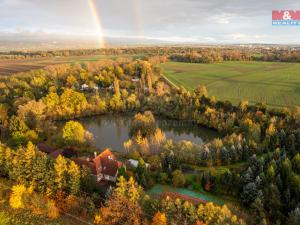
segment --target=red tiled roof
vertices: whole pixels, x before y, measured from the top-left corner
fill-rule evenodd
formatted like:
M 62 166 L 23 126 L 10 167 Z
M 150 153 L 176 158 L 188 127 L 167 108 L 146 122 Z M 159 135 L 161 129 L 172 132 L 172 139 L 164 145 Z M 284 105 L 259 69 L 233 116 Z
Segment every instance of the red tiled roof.
M 49 156 L 55 159 L 60 155 L 64 156 L 63 155 L 63 150 L 61 149 L 57 149 L 59 150 L 55 150 L 54 152 L 49 153 Z
M 40 150 L 39 151 L 49 154 L 57 150 L 57 149 L 45 143 L 40 143 L 36 145 L 38 146 L 36 147 Z
M 105 149 L 103 152 L 96 157 L 92 159 L 91 158 L 83 157 L 82 157 L 74 159 L 72 160 L 79 165 L 83 166 L 83 165 L 91 169 L 91 172 L 96 175 L 100 173 L 105 174 L 103 175 L 115 176 L 118 170 L 123 164 L 117 160 L 115 156 L 109 149 Z
M 118 162 L 115 156 L 109 149 L 106 149 L 93 160 L 95 163 L 97 170 L 101 168 L 98 166 L 101 166 L 102 171 L 96 171 L 111 176 L 115 176 L 119 167 L 118 166 Z
M 91 159 L 87 157 L 82 157 L 78 158 L 72 159 L 76 164 L 81 166 L 85 166 L 90 169 L 92 173 L 96 175 L 97 174 L 95 165 L 93 161 L 91 161 Z

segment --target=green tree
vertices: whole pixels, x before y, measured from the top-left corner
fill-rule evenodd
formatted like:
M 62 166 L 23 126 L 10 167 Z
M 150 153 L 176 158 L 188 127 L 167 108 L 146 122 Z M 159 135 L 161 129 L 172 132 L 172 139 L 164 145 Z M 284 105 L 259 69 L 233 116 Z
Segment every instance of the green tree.
M 179 170 L 175 170 L 172 174 L 172 182 L 175 187 L 182 187 L 184 186 L 186 181 L 185 178 L 184 174 Z
M 45 192 L 47 188 L 53 189 L 53 185 L 51 185 L 51 183 L 53 179 L 54 178 L 50 176 L 52 168 L 49 165 L 49 160 L 47 156 L 43 153 L 39 153 L 35 159 L 34 162 L 32 170 L 32 183 L 39 192 Z
M 0 212 L 0 225 L 8 225 L 10 221 L 10 218 L 8 214 L 4 212 Z
M 141 185 L 145 187 L 147 187 L 147 170 L 146 165 L 143 159 L 141 158 L 140 157 L 138 164 L 138 165 L 135 171 L 136 175 L 135 177 L 137 182 Z
M 298 152 L 294 157 L 292 161 L 292 165 L 295 172 L 299 174 L 300 174 L 300 155 Z
M 80 189 L 80 181 L 81 175 L 79 166 L 76 165 L 75 162 L 71 161 L 71 162 L 68 169 L 69 179 L 68 185 L 69 185 L 70 194 L 75 195 L 77 195 L 79 193 Z
M 33 176 L 32 169 L 33 171 L 33 167 L 36 157 L 36 147 L 30 142 L 29 142 L 26 148 L 19 148 L 15 155 L 13 159 L 13 169 L 11 174 L 12 178 L 21 183 L 23 183 L 30 184 L 32 180 Z
M 250 208 L 252 213 L 253 213 L 255 220 L 255 224 L 260 225 L 267 225 L 266 218 L 264 210 L 263 204 L 260 198 L 256 198 L 254 202 L 251 204 Z
M 55 174 L 55 178 L 56 190 L 61 191 L 63 191 L 67 185 L 67 175 L 68 167 L 66 159 L 60 155 L 59 155 L 55 161 L 54 166 Z

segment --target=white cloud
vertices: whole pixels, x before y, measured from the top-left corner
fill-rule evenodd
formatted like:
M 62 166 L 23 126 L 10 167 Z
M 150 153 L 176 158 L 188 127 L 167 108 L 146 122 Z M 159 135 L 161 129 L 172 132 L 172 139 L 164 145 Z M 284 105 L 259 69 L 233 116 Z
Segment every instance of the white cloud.
M 295 9 L 300 9 L 300 1 L 294 0 L 287 0 L 283 1 L 277 0 L 251 0 L 247 1 L 235 0 L 211 0 L 207 1 L 191 0 L 108 0 L 97 0 L 98 9 L 101 16 L 105 36 L 142 36 L 180 43 L 185 42 L 205 42 L 232 41 L 236 42 L 243 41 L 267 42 L 272 41 L 276 43 L 282 41 L 281 36 L 282 32 L 286 34 L 284 39 L 287 43 L 295 40 L 300 36 L 300 29 L 297 27 L 284 28 L 280 27 L 273 28 L 271 24 L 271 13 L 272 9 L 280 9 L 284 8 Z M 86 0 L 0 0 L 0 32 L 9 32 L 14 33 L 18 29 L 31 32 L 41 31 L 52 34 L 56 33 L 59 35 L 65 34 L 74 35 L 92 35 L 94 31 L 93 19 Z

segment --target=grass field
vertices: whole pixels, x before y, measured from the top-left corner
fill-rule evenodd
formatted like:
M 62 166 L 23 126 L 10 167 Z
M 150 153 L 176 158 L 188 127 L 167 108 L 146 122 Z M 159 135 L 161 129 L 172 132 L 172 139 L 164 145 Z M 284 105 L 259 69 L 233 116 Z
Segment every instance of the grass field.
M 113 56 L 97 55 L 93 56 L 81 56 L 59 57 L 48 58 L 30 59 L 24 59 L 20 60 L 16 59 L 10 60 L 0 60 L 0 75 L 9 75 L 14 73 L 27 71 L 30 70 L 42 68 L 48 65 L 57 64 L 69 63 L 80 62 L 97 61 L 102 59 L 113 58 Z
M 45 58 L 31 59 L 24 59 L 20 60 L 16 59 L 8 60 L 4 59 L 0 60 L 0 76 L 3 75 L 10 75 L 14 73 L 23 72 L 31 70 L 38 69 L 42 68 L 48 65 L 59 64 L 69 63 L 82 62 L 87 62 L 98 61 L 102 59 L 110 59 L 114 60 L 119 57 L 127 57 L 135 59 L 140 58 L 144 56 L 143 54 L 129 55 L 124 54 L 122 55 L 100 55 L 80 56 L 58 57 Z
M 264 102 L 273 107 L 290 107 L 296 105 L 300 105 L 300 64 L 292 63 L 266 62 L 227 62 L 215 64 L 196 64 L 172 62 L 168 62 L 161 65 L 164 71 L 166 78 L 176 86 L 183 86 L 189 90 L 194 90 L 195 87 L 200 84 L 206 86 L 210 96 L 214 96 L 221 100 L 228 100 L 236 104 L 241 100 L 247 100 L 251 103 Z

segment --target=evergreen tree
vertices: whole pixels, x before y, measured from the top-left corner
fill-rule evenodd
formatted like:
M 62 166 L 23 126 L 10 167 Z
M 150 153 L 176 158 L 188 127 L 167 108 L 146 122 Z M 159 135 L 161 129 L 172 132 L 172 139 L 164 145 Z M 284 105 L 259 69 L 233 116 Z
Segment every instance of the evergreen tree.
M 68 172 L 69 176 L 69 180 L 68 184 L 70 192 L 70 194 L 75 195 L 77 195 L 79 193 L 80 189 L 80 177 L 81 179 L 80 169 L 72 160 L 69 166 Z
M 267 225 L 264 209 L 263 204 L 260 198 L 256 198 L 254 202 L 252 203 L 250 207 L 251 211 L 254 216 L 255 220 L 255 224 L 260 225 Z
M 68 167 L 66 159 L 60 155 L 59 155 L 55 161 L 54 165 L 55 175 L 56 190 L 59 191 L 64 191 L 64 190 L 67 185 L 67 173 Z

